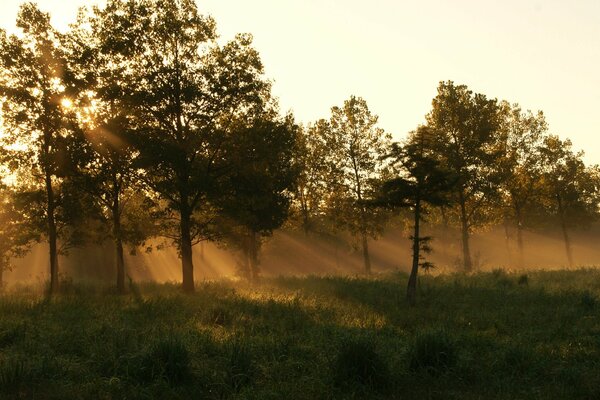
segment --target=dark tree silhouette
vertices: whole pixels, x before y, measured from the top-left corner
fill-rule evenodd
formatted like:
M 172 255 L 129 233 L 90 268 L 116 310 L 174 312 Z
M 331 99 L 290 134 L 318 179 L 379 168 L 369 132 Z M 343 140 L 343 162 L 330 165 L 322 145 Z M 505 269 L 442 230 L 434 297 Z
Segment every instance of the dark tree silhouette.
M 412 265 L 407 287 L 407 300 L 410 305 L 416 304 L 416 289 L 419 267 L 426 268 L 432 268 L 433 264 L 424 260 L 422 253 L 430 251 L 429 243 L 432 238 L 421 234 L 421 221 L 427 212 L 426 205 L 437 206 L 448 205 L 450 201 L 450 194 L 457 180 L 440 164 L 439 159 L 432 151 L 431 145 L 432 135 L 431 130 L 425 126 L 421 126 L 415 131 L 410 133 L 404 145 L 395 142 L 388 157 L 392 160 L 395 177 L 384 182 L 379 195 L 375 203 L 393 208 L 410 208 L 414 214 L 412 241 Z
M 222 165 L 225 140 L 233 122 L 261 113 L 269 101 L 270 85 L 262 76 L 263 68 L 258 53 L 251 47 L 251 35 L 239 35 L 232 41 L 220 47 L 216 42 L 215 24 L 212 19 L 200 16 L 193 0 L 124 1 L 110 1 L 104 10 L 99 13 L 99 24 L 107 28 L 106 40 L 117 54 L 127 60 L 120 86 L 136 127 L 133 143 L 140 153 L 138 166 L 145 171 L 142 178 L 149 188 L 163 198 L 168 213 L 177 221 L 171 226 L 181 256 L 184 291 L 194 291 L 194 272 L 192 258 L 192 245 L 210 236 L 206 229 L 209 225 L 203 217 L 215 204 L 211 200 L 218 196 L 218 182 L 225 170 Z
M 254 121 L 252 125 L 238 128 L 233 132 L 227 154 L 231 170 L 228 174 L 226 194 L 222 203 L 224 212 L 239 229 L 237 241 L 245 256 L 244 273 L 254 280 L 258 279 L 259 269 L 259 252 L 262 238 L 271 235 L 274 229 L 279 228 L 288 217 L 292 194 L 295 187 L 299 168 L 293 161 L 298 133 L 290 115 L 285 120 L 279 121 L 267 117 Z
M 4 31 L 0 31 L 0 97 L 4 99 L 2 113 L 4 135 L 1 139 L 5 154 L 10 152 L 8 166 L 17 178 L 21 193 L 18 203 L 24 206 L 21 210 L 27 221 L 22 227 L 24 237 L 28 233 L 31 240 L 46 240 L 49 246 L 50 282 L 50 293 L 57 292 L 59 281 L 58 269 L 59 237 L 66 237 L 67 221 L 74 216 L 76 197 L 72 188 L 66 186 L 64 180 L 65 169 L 71 161 L 68 157 L 69 140 L 74 127 L 74 114 L 70 107 L 68 80 L 64 78 L 68 73 L 61 41 L 63 37 L 51 26 L 49 14 L 40 11 L 34 3 L 25 3 L 18 12 L 17 25 L 22 34 L 7 36 Z

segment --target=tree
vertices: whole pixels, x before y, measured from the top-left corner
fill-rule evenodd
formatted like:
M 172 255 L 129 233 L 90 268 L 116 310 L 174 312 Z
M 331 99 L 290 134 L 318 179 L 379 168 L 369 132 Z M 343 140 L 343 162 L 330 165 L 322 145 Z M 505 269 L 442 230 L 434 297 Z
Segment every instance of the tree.
M 142 178 L 147 186 L 163 199 L 167 207 L 167 211 L 177 224 L 171 228 L 178 230 L 174 237 L 182 259 L 183 290 L 194 291 L 192 245 L 211 236 L 205 229 L 210 225 L 204 217 L 207 211 L 216 207 L 219 183 L 225 169 L 222 164 L 226 134 L 234 121 L 260 114 L 269 101 L 270 85 L 262 76 L 263 67 L 258 54 L 251 46 L 251 35 L 239 35 L 232 41 L 220 47 L 216 42 L 215 24 L 212 19 L 200 16 L 193 0 L 177 0 L 121 1 L 109 1 L 104 11 L 99 12 L 99 24 L 110 30 L 105 36 L 107 42 L 113 42 L 113 49 L 126 60 L 123 79 L 118 80 L 136 128 L 133 143 L 140 154 L 138 166 L 146 171 Z
M 306 236 L 315 229 L 315 224 L 323 209 L 323 203 L 328 191 L 327 184 L 327 158 L 328 150 L 325 141 L 326 134 L 330 128 L 329 124 L 326 120 L 322 119 L 314 123 L 299 131 L 296 149 L 296 157 L 299 168 L 299 173 L 295 195 L 296 200 L 301 219 L 301 225 Z
M 295 151 L 298 127 L 294 125 L 291 115 L 279 122 L 270 115 L 253 122 L 251 126 L 242 126 L 233 132 L 227 153 L 231 170 L 227 175 L 228 195 L 224 198 L 223 207 L 224 212 L 238 229 L 237 242 L 245 256 L 245 272 L 253 281 L 259 277 L 259 257 L 261 238 L 270 236 L 275 228 L 279 228 L 288 217 L 292 194 L 295 187 L 298 168 L 293 162 Z
M 500 177 L 495 168 L 501 155 L 501 142 L 498 134 L 499 126 L 499 114 L 496 100 L 487 99 L 485 95 L 471 92 L 465 85 L 455 85 L 452 81 L 440 83 L 437 96 L 433 99 L 431 112 L 427 115 L 427 123 L 432 132 L 432 147 L 440 160 L 458 180 L 455 190 L 455 201 L 458 206 L 458 219 L 462 235 L 463 259 L 465 270 L 470 271 L 473 267 L 470 248 L 470 233 L 473 228 L 489 221 L 499 197 L 498 185 Z
M 333 196 L 332 203 L 337 210 L 341 224 L 358 237 L 361 242 L 366 273 L 371 273 L 371 264 L 368 243 L 369 236 L 375 236 L 381 228 L 380 212 L 367 206 L 367 200 L 374 195 L 377 181 L 383 168 L 382 156 L 388 151 L 391 139 L 390 135 L 377 126 L 378 117 L 370 112 L 365 100 L 359 97 L 352 96 L 340 107 L 333 107 L 331 111 L 330 128 L 326 133 L 326 144 L 329 149 L 330 190 Z
M 568 264 L 571 269 L 574 265 L 569 229 L 578 226 L 587 226 L 598 218 L 598 212 L 600 181 L 600 175 L 597 167 L 587 168 L 582 160 L 583 152 L 575 153 L 571 150 L 572 144 L 570 140 L 561 141 L 557 136 L 551 135 L 545 137 L 540 150 L 543 162 L 543 167 L 541 184 L 545 199 L 544 220 L 551 221 L 559 224 L 564 241 Z
M 422 236 L 420 226 L 424 216 L 427 212 L 427 206 L 449 205 L 449 196 L 455 182 L 450 173 L 442 167 L 438 158 L 432 153 L 431 146 L 432 132 L 427 126 L 421 126 L 415 131 L 411 132 L 404 145 L 395 142 L 388 157 L 392 159 L 392 165 L 395 177 L 384 182 L 377 203 L 392 208 L 410 208 L 413 212 L 414 218 L 412 239 L 412 266 L 407 287 L 407 300 L 410 305 L 416 305 L 416 287 L 419 268 L 432 268 L 433 264 L 424 260 L 422 253 L 430 251 L 429 243 L 432 238 L 427 236 Z
M 19 257 L 25 254 L 29 244 L 28 240 L 23 241 L 24 236 L 20 234 L 19 213 L 15 211 L 14 202 L 14 191 L 4 183 L 0 183 L 0 289 L 4 286 L 3 273 L 12 268 L 11 261 L 14 257 Z
M 50 273 L 50 292 L 58 290 L 58 238 L 75 225 L 66 223 L 78 208 L 74 206 L 77 199 L 72 189 L 63 179 L 66 167 L 71 161 L 68 157 L 71 134 L 75 126 L 73 113 L 69 106 L 67 82 L 64 78 L 68 73 L 61 48 L 62 36 L 51 27 L 49 14 L 40 11 L 32 2 L 21 6 L 17 19 L 21 34 L 8 36 L 0 30 L 0 96 L 2 100 L 2 116 L 4 135 L 1 140 L 9 161 L 8 166 L 17 177 L 23 196 L 39 205 L 41 209 L 23 203 L 28 211 L 28 224 L 22 227 L 29 229 L 32 239 L 40 240 L 45 237 L 49 245 Z
M 77 166 L 70 174 L 78 186 L 91 200 L 86 212 L 93 221 L 100 223 L 93 241 L 102 242 L 109 239 L 114 243 L 117 291 L 124 294 L 126 272 L 123 247 L 126 242 L 138 246 L 149 233 L 148 229 L 152 223 L 147 216 L 143 222 L 137 215 L 139 210 L 130 209 L 132 205 L 149 206 L 144 192 L 138 183 L 139 175 L 135 164 L 138 153 L 131 140 L 134 129 L 131 115 L 123 98 L 123 91 L 119 82 L 127 68 L 127 59 L 122 57 L 115 49 L 119 42 L 113 42 L 107 35 L 108 28 L 100 24 L 100 18 L 81 12 L 77 24 L 72 27 L 65 45 L 72 79 L 78 89 L 73 101 L 78 110 L 78 118 L 81 128 L 81 142 L 72 158 L 77 160 Z
M 534 115 L 531 111 L 523 112 L 517 104 L 512 105 L 504 101 L 500 105 L 502 118 L 501 127 L 503 154 L 497 166 L 498 171 L 501 177 L 501 190 L 505 198 L 506 209 L 505 218 L 506 224 L 510 221 L 515 225 L 517 234 L 517 243 L 519 254 L 519 263 L 522 267 L 524 254 L 523 229 L 530 224 L 525 218 L 540 202 L 540 195 L 539 184 L 542 174 L 542 159 L 539 150 L 548 127 L 544 116 L 541 111 Z

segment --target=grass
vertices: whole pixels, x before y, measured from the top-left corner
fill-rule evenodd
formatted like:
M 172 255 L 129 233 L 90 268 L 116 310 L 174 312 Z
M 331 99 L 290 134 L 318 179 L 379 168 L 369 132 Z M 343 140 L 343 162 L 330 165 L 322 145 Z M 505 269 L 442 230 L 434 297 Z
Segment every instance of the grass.
M 130 296 L 119 296 L 103 287 L 70 285 L 64 294 L 48 299 L 30 287 L 21 287 L 0 295 L 0 398 L 15 399 L 370 399 L 592 399 L 600 397 L 600 271 L 590 270 L 515 273 L 500 271 L 471 275 L 422 276 L 416 308 L 408 308 L 404 302 L 405 275 L 391 275 L 369 278 L 316 277 L 267 279 L 257 286 L 226 281 L 200 284 L 195 295 L 183 295 L 175 285 L 140 284 Z

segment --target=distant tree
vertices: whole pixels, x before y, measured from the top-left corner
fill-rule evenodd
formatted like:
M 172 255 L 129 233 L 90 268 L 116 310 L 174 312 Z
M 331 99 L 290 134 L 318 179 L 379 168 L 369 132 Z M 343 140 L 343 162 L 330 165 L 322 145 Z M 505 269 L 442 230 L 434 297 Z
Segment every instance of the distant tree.
M 412 240 L 412 266 L 407 287 L 407 300 L 410 305 L 416 304 L 416 289 L 419 267 L 428 269 L 433 267 L 432 263 L 425 261 L 422 253 L 430 251 L 429 241 L 433 238 L 421 235 L 420 225 L 427 212 L 427 206 L 437 206 L 448 205 L 450 200 L 450 194 L 456 181 L 452 176 L 440 163 L 439 158 L 433 153 L 431 148 L 432 132 L 427 126 L 421 126 L 415 131 L 411 132 L 404 145 L 393 143 L 389 156 L 392 161 L 393 170 L 396 176 L 384 182 L 376 203 L 393 208 L 408 208 L 412 210 L 414 218 Z
M 463 260 L 465 270 L 470 271 L 473 267 L 470 245 L 470 233 L 473 228 L 491 220 L 499 202 L 499 175 L 495 167 L 501 156 L 501 142 L 498 133 L 500 126 L 498 107 L 496 100 L 488 99 L 485 95 L 471 92 L 465 85 L 455 85 L 452 81 L 440 83 L 437 96 L 433 99 L 431 112 L 427 115 L 427 125 L 432 131 L 432 147 L 440 160 L 458 179 L 454 195 L 458 210 L 458 221 L 462 234 Z
M 381 229 L 380 212 L 367 206 L 367 200 L 374 195 L 377 182 L 380 177 L 383 166 L 382 157 L 389 149 L 391 136 L 377 126 L 378 117 L 371 113 L 365 100 L 359 97 L 352 96 L 340 107 L 333 107 L 331 111 L 330 128 L 326 132 L 325 143 L 329 150 L 328 162 L 330 171 L 328 184 L 331 194 L 329 203 L 335 210 L 340 224 L 358 237 L 361 242 L 364 261 L 365 273 L 371 273 L 371 264 L 368 243 L 368 238 L 376 235 Z
M 17 25 L 22 34 L 8 36 L 4 31 L 0 31 L 0 96 L 2 100 L 2 118 L 4 135 L 1 140 L 8 166 L 16 178 L 22 193 L 16 203 L 23 205 L 22 211 L 27 223 L 21 227 L 32 240 L 47 240 L 49 247 L 50 271 L 50 292 L 58 290 L 58 259 L 59 249 L 58 241 L 61 236 L 66 245 L 68 232 L 73 233 L 77 225 L 68 223 L 79 209 L 74 188 L 64 181 L 64 172 L 71 161 L 68 156 L 71 136 L 75 125 L 74 113 L 70 106 L 68 81 L 64 79 L 68 73 L 61 44 L 62 36 L 51 26 L 49 14 L 40 11 L 34 3 L 25 3 L 20 9 L 17 19 Z M 77 241 L 78 233 L 70 236 Z
M 501 178 L 500 185 L 502 193 L 505 199 L 505 219 L 506 223 L 512 222 L 516 228 L 519 257 L 518 265 L 522 266 L 524 254 L 523 231 L 526 226 L 532 223 L 526 219 L 534 207 L 539 206 L 541 193 L 539 184 L 542 174 L 542 158 L 539 150 L 547 130 L 547 124 L 541 111 L 534 115 L 531 111 L 523 112 L 517 104 L 512 105 L 503 101 L 500 105 L 501 111 L 501 118 L 502 156 L 496 166 Z
M 325 140 L 326 134 L 330 128 L 329 123 L 325 120 L 321 119 L 315 123 L 299 131 L 295 154 L 296 161 L 299 167 L 299 173 L 295 195 L 297 206 L 301 219 L 301 225 L 306 236 L 315 229 L 315 225 L 322 213 L 323 209 L 323 204 L 328 191 L 327 182 L 328 167 L 327 163 L 328 151 Z
M 219 182 L 226 168 L 221 165 L 226 135 L 233 122 L 261 113 L 269 101 L 270 85 L 262 76 L 263 67 L 258 54 L 251 46 L 251 35 L 239 35 L 232 41 L 222 46 L 217 44 L 214 20 L 199 15 L 194 0 L 176 0 L 125 1 L 111 0 L 103 11 L 98 11 L 99 23 L 107 29 L 106 44 L 112 43 L 113 50 L 127 61 L 120 87 L 136 128 L 133 142 L 140 154 L 138 166 L 145 169 L 144 182 L 163 199 L 172 222 L 171 228 L 177 232 L 174 236 L 182 259 L 183 290 L 194 291 L 192 245 L 211 236 L 206 230 L 211 224 L 205 218 L 208 212 L 218 206 L 217 202 Z
M 271 116 L 254 121 L 251 126 L 243 126 L 232 133 L 227 153 L 231 170 L 227 175 L 227 194 L 222 201 L 223 211 L 237 229 L 237 243 L 245 256 L 244 273 L 254 280 L 258 279 L 259 269 L 259 257 L 262 238 L 270 236 L 275 228 L 279 228 L 287 219 L 298 172 L 297 165 L 293 163 L 298 129 L 290 116 L 280 122 Z
M 583 152 L 573 153 L 571 140 L 561 140 L 556 136 L 550 135 L 545 137 L 540 148 L 543 164 L 541 184 L 545 197 L 544 220 L 558 223 L 562 233 L 569 267 L 573 267 L 574 263 L 569 232 L 571 228 L 579 226 L 585 227 L 598 218 L 600 194 L 600 176 L 598 167 L 587 168 L 582 160 Z
M 0 182 L 0 289 L 4 286 L 3 273 L 12 268 L 11 262 L 13 258 L 23 256 L 28 249 L 30 241 L 27 240 L 23 241 L 24 236 L 20 232 L 21 228 L 20 223 L 20 214 L 15 210 L 14 203 L 14 190 L 5 184 Z

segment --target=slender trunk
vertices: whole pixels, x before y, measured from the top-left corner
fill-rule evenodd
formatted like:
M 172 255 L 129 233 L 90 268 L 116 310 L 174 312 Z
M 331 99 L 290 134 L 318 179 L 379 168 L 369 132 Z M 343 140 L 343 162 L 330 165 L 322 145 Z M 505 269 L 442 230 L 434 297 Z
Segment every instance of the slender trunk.
M 191 224 L 191 215 L 187 209 L 181 210 L 180 233 L 180 247 L 182 263 L 182 287 L 185 292 L 194 292 L 195 288 L 194 283 L 194 275 L 192 255 Z
M 516 211 L 517 223 L 517 241 L 519 258 L 518 259 L 518 263 L 520 268 L 524 268 L 524 253 L 523 230 L 523 224 L 521 210 L 518 206 L 515 211 Z
M 371 274 L 371 264 L 369 252 L 368 241 L 368 237 L 365 231 L 362 234 L 362 245 L 364 262 L 365 270 L 366 274 Z
M 0 264 L 0 289 L 4 288 L 3 287 L 3 283 L 4 285 L 3 279 L 4 265 Z
M 506 215 L 505 214 L 503 223 L 504 227 L 505 239 L 505 245 L 508 257 L 509 263 L 509 265 L 512 265 L 512 253 L 510 247 L 510 238 L 509 225 L 509 221 Z
M 117 274 L 117 290 L 119 294 L 125 294 L 125 268 L 122 239 L 122 233 L 120 217 L 119 195 L 115 192 L 112 210 L 113 224 L 113 238 L 115 246 L 115 258 Z
M 45 179 L 47 199 L 47 218 L 48 240 L 49 246 L 50 268 L 50 294 L 56 293 L 59 287 L 58 270 L 57 231 L 55 217 L 55 201 L 52 183 L 51 174 L 47 171 L 45 175 Z
M 257 282 L 259 274 L 259 261 L 258 257 L 259 251 L 259 244 L 258 235 L 255 231 L 250 231 L 250 246 L 249 250 L 250 260 L 249 267 L 250 265 L 250 277 L 252 282 Z
M 466 206 L 466 202 L 464 198 L 464 195 L 461 190 L 459 198 L 461 213 L 461 223 L 462 237 L 463 255 L 463 259 L 465 271 L 469 272 L 473 269 L 470 251 L 469 238 L 469 228 L 468 224 Z
M 407 301 L 410 306 L 414 306 L 416 303 L 416 290 L 420 257 L 420 211 L 421 205 L 420 198 L 417 198 L 415 205 L 414 221 L 413 244 L 412 243 L 413 250 L 412 267 L 407 286 Z
M 309 219 L 308 212 L 303 212 L 303 228 L 305 236 L 308 237 L 310 232 L 310 223 Z
M 574 265 L 570 240 L 567 227 L 562 201 L 559 193 L 556 196 L 561 225 L 565 246 L 569 268 L 573 268 Z

